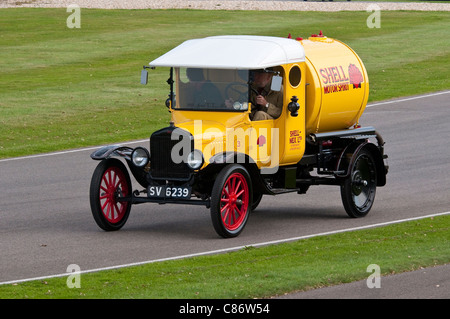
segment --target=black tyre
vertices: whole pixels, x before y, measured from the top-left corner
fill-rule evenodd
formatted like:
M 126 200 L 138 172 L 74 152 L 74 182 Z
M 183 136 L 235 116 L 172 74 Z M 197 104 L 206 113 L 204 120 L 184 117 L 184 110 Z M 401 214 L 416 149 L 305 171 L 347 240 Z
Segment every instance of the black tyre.
M 246 169 L 240 165 L 235 164 L 224 167 L 217 177 L 214 183 L 211 195 L 211 207 L 210 209 L 212 222 L 215 229 L 218 234 L 225 238 L 235 237 L 239 235 L 245 226 L 251 209 L 252 197 L 251 181 L 250 176 Z
M 258 192 L 254 192 L 253 194 L 253 198 L 251 206 L 252 211 L 256 210 L 256 209 L 260 203 L 262 199 L 263 195 L 263 194 Z
M 344 207 L 348 215 L 354 218 L 363 217 L 367 215 L 371 209 L 374 202 L 376 192 L 377 178 L 376 165 L 372 155 L 369 151 L 363 148 L 364 149 L 360 150 L 350 168 L 350 174 L 341 185 L 341 196 Z
M 130 212 L 131 206 L 131 202 L 124 202 L 116 200 L 119 197 L 131 196 L 131 182 L 129 174 L 126 168 L 122 162 L 116 159 L 108 159 L 100 162 L 96 168 L 91 179 L 90 192 L 90 203 L 91 209 L 94 219 L 99 227 L 106 231 L 111 231 L 118 230 L 125 224 Z

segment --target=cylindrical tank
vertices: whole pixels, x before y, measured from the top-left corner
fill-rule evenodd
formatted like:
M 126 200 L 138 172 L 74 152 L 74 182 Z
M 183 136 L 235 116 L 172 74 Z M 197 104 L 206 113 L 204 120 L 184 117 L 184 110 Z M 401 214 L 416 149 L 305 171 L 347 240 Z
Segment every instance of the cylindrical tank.
M 304 48 L 306 61 L 306 134 L 346 129 L 358 123 L 360 117 L 365 109 L 368 98 L 369 84 L 366 69 L 357 54 L 348 46 L 340 41 L 322 36 L 314 36 L 301 41 Z

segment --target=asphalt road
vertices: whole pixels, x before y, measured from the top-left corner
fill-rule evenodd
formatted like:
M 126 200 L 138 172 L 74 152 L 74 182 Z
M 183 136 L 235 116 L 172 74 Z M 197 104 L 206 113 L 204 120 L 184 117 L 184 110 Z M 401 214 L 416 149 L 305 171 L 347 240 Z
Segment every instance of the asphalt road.
M 389 156 L 390 170 L 386 187 L 378 188 L 374 206 L 369 215 L 361 219 L 348 218 L 341 203 L 339 188 L 331 186 L 312 186 L 306 195 L 288 194 L 271 197 L 264 197 L 256 212 L 252 214 L 243 233 L 238 238 L 222 239 L 215 234 L 207 208 L 192 206 L 146 204 L 133 206 L 127 224 L 119 232 L 105 232 L 99 229 L 92 218 L 89 205 L 89 186 L 92 173 L 97 163 L 89 158 L 92 149 L 77 150 L 39 156 L 4 160 L 0 160 L 0 283 L 10 281 L 66 273 L 69 264 L 78 264 L 82 271 L 211 251 L 326 232 L 449 211 L 450 203 L 450 151 L 448 139 L 450 132 L 448 121 L 450 117 L 449 97 L 450 91 L 441 94 L 383 103 L 376 103 L 367 108 L 361 120 L 363 126 L 375 126 L 386 141 L 385 151 Z
M 386 276 L 381 277 L 377 283 L 374 279 L 370 278 L 368 284 L 367 279 L 355 282 L 312 290 L 308 291 L 288 294 L 278 297 L 280 299 L 446 299 L 450 298 L 450 264 L 447 264 L 394 275 Z

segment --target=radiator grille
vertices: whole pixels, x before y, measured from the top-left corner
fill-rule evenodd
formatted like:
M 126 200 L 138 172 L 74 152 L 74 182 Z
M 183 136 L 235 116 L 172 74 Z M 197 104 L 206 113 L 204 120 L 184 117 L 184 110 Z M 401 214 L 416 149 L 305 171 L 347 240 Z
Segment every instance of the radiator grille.
M 171 140 L 172 133 L 175 128 L 171 126 L 153 133 L 150 139 L 151 163 L 151 175 L 153 178 L 170 180 L 171 179 L 190 179 L 191 171 L 183 160 L 181 163 L 175 163 L 171 156 L 172 148 L 181 140 Z M 191 149 L 193 149 L 193 140 L 190 133 L 185 131 L 179 138 L 188 138 L 191 142 Z M 181 152 L 180 156 L 184 157 L 188 154 L 182 154 Z M 190 152 L 182 148 L 181 151 L 185 150 L 185 151 Z

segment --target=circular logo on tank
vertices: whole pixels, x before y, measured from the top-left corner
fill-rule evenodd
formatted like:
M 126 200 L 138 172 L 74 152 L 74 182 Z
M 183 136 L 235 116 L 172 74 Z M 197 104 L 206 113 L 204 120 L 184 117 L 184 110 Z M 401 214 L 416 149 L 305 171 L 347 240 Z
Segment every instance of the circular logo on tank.
M 349 78 L 351 84 L 353 84 L 353 88 L 361 88 L 361 84 L 363 81 L 363 76 L 362 74 L 356 65 L 352 64 L 350 64 L 348 68 Z

